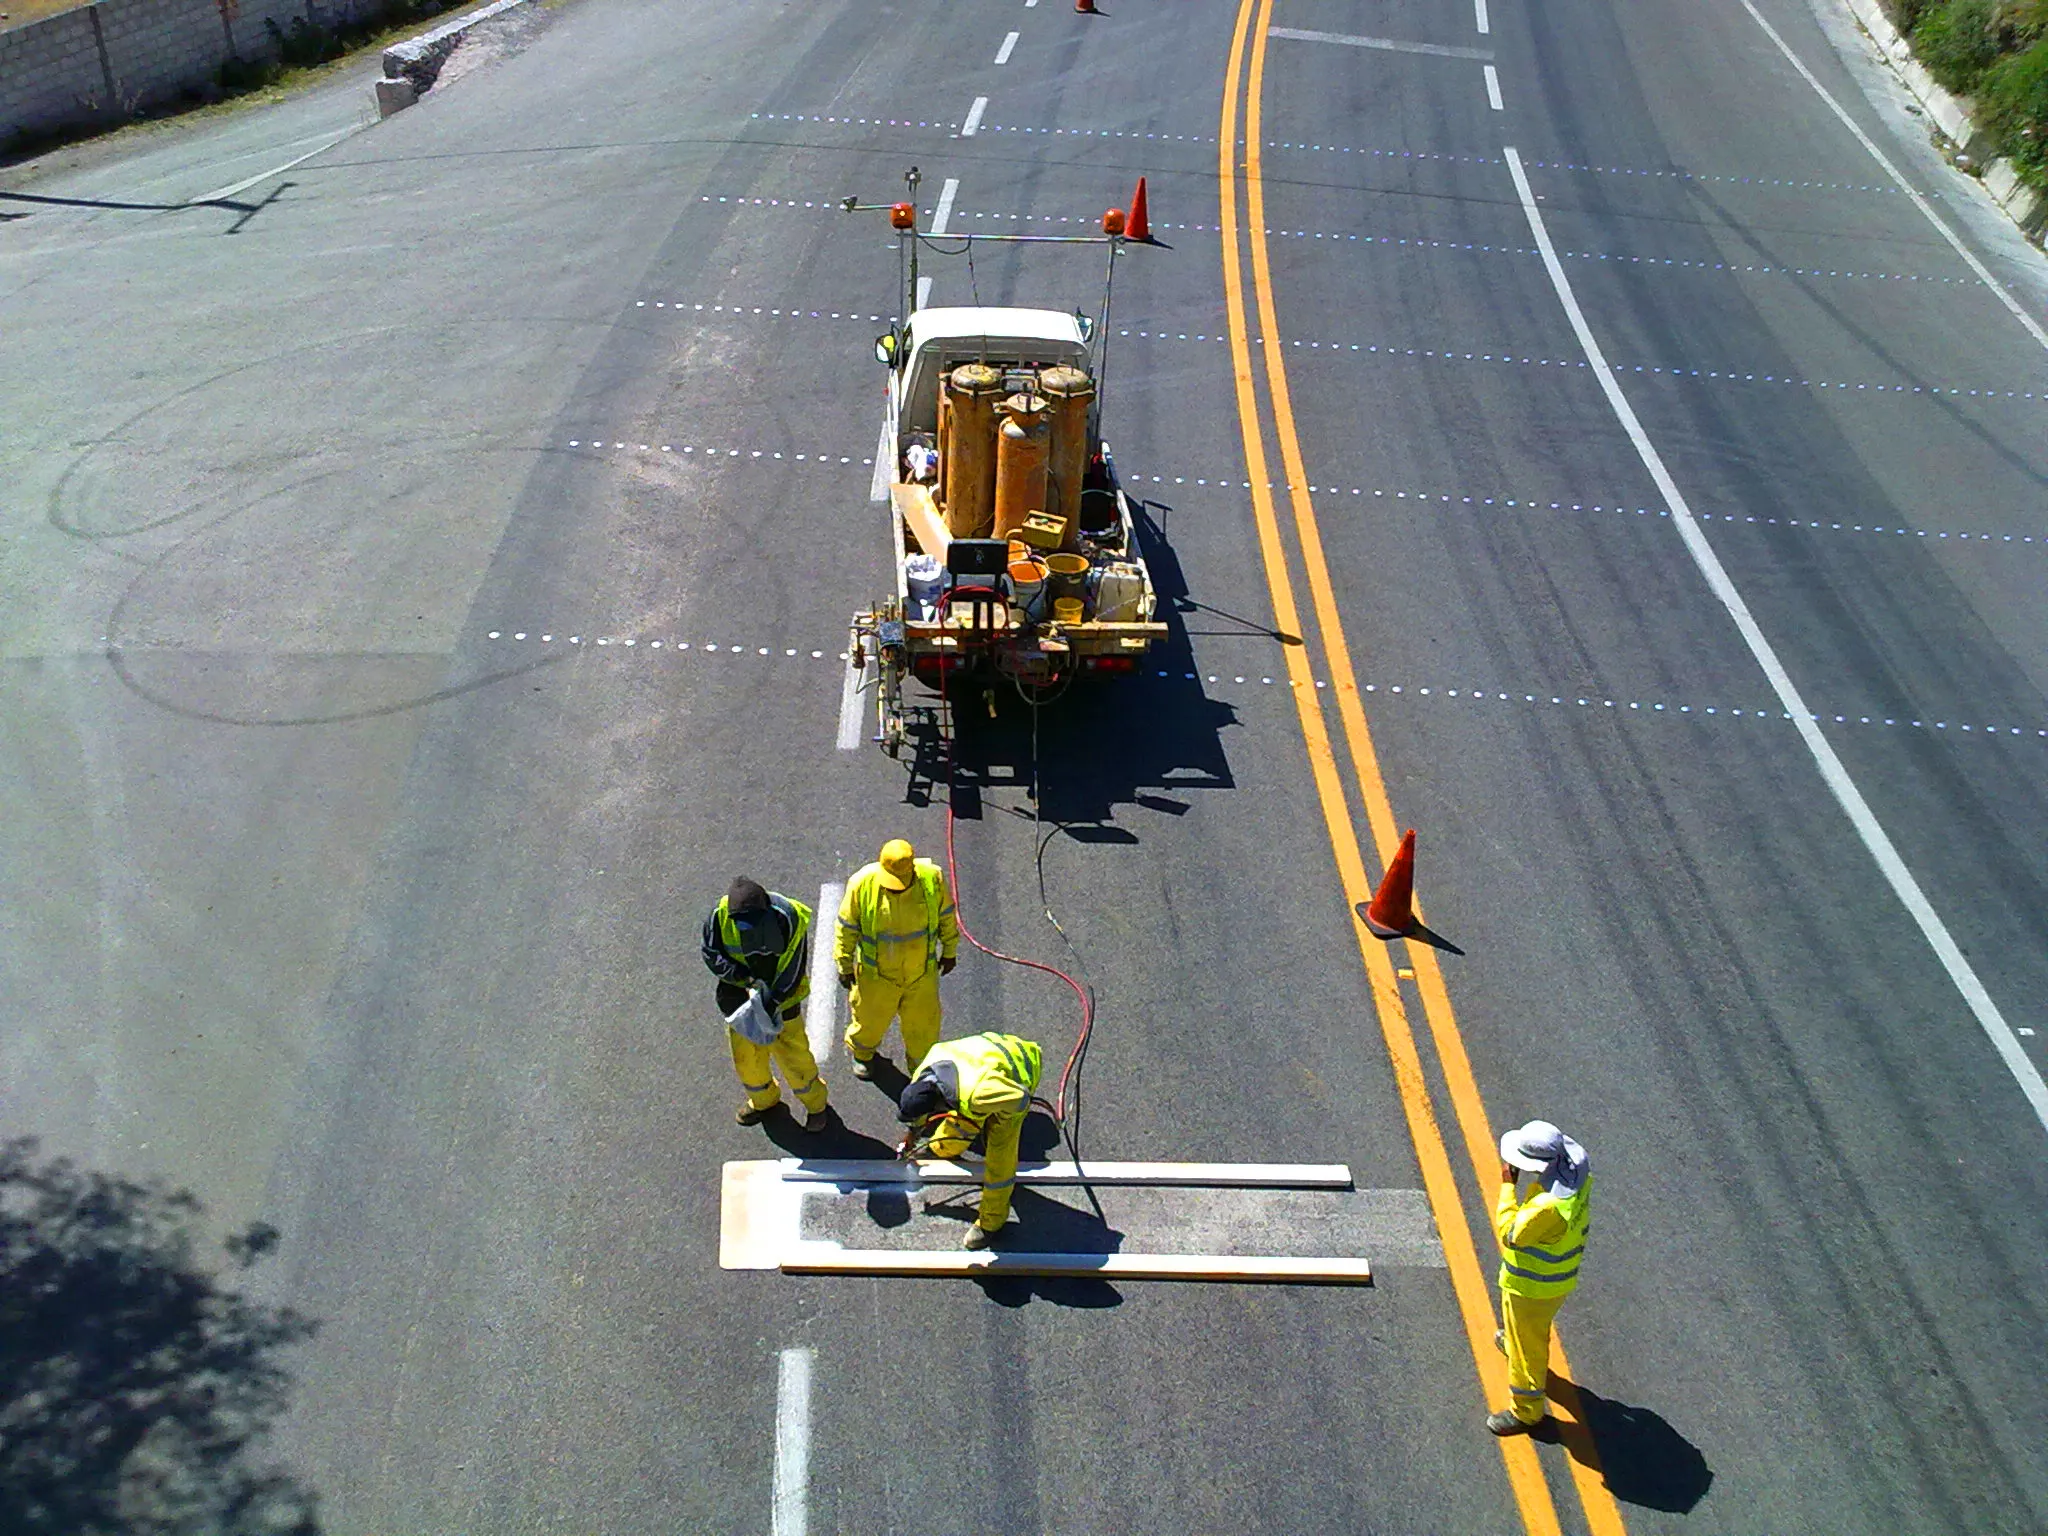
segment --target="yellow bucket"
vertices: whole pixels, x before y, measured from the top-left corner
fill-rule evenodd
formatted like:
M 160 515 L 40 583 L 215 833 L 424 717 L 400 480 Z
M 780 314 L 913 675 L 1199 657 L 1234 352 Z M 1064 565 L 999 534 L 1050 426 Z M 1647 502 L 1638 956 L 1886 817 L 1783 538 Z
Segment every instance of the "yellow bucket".
M 1082 622 L 1085 609 L 1083 599 L 1062 597 L 1054 600 L 1054 615 L 1057 622 L 1068 624 L 1077 624 Z

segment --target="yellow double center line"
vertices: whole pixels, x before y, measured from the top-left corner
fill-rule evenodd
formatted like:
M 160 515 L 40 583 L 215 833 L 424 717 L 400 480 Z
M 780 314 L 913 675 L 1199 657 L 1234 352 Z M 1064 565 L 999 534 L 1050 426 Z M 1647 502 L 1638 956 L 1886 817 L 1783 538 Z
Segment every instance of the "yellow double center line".
M 1243 247 L 1249 245 L 1265 384 L 1302 566 L 1306 573 L 1320 645 L 1348 756 L 1381 868 L 1399 843 L 1391 802 L 1378 766 L 1321 541 L 1290 399 L 1269 264 L 1261 162 L 1262 91 L 1271 0 L 1240 0 L 1223 96 L 1219 142 L 1220 224 L 1228 325 L 1238 407 L 1258 536 L 1278 628 L 1305 635 L 1274 497 L 1246 310 Z M 1485 1274 L 1424 1075 L 1420 1052 L 1387 946 L 1353 923 L 1377 1014 L 1485 1399 L 1490 1405 L 1508 1402 L 1505 1362 L 1492 1344 L 1496 1321 Z M 1483 1196 L 1497 1187 L 1498 1152 L 1432 948 L 1407 945 L 1418 993 L 1472 1173 Z M 1348 904 L 1370 899 L 1372 890 L 1312 665 L 1309 644 L 1284 648 L 1312 772 Z M 1573 1389 L 1556 1381 L 1556 1403 L 1565 1413 L 1569 1462 L 1587 1527 L 1596 1536 L 1625 1536 L 1620 1514 L 1604 1483 Z M 1510 1484 L 1528 1536 L 1558 1536 L 1561 1530 L 1549 1483 L 1531 1439 L 1516 1435 L 1498 1442 Z M 1571 1376 L 1561 1342 L 1552 1343 L 1554 1376 Z M 1241 231 L 1238 207 L 1240 171 L 1246 207 Z

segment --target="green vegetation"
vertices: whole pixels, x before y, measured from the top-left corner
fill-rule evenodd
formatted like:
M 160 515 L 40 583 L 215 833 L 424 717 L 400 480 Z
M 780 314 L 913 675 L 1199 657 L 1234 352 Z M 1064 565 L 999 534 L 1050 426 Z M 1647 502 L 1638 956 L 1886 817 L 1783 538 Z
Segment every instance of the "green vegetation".
M 1890 0 L 1895 17 L 1924 66 L 1945 88 L 1975 101 L 1975 121 L 2030 184 L 2048 191 L 2048 0 Z

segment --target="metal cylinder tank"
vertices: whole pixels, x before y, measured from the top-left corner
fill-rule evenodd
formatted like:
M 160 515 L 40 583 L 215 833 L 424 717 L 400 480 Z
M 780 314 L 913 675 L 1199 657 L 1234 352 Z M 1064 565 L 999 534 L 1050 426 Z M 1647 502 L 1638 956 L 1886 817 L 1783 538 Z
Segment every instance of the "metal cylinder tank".
M 997 463 L 997 402 L 1002 380 L 1001 371 L 981 363 L 968 363 L 953 369 L 946 381 L 946 406 L 943 411 L 940 467 L 943 478 L 942 493 L 948 531 L 956 538 L 988 537 L 994 515 Z
M 1049 466 L 1050 498 L 1046 510 L 1063 519 L 1062 548 L 1075 548 L 1085 473 L 1090 450 L 1088 420 L 1095 393 L 1094 380 L 1080 368 L 1061 366 L 1048 369 L 1040 377 L 1040 389 L 1051 402 L 1052 432 Z
M 1048 489 L 1048 466 L 1052 427 L 1047 400 L 1037 395 L 1015 394 L 1002 401 L 1003 422 L 996 452 L 994 535 L 1006 539 L 1033 512 L 1045 509 Z

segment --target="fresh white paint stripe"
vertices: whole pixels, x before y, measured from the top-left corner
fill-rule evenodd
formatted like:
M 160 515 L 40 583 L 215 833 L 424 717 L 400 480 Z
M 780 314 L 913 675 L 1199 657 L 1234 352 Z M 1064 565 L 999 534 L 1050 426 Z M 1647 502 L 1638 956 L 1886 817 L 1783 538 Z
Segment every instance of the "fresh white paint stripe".
M 816 1062 L 822 1067 L 829 1057 L 838 1032 L 838 990 L 833 959 L 833 941 L 836 930 L 836 918 L 844 892 L 843 882 L 827 882 L 821 885 L 813 918 L 812 952 L 810 959 L 811 992 L 806 1005 L 806 1034 Z
M 945 181 L 929 227 L 929 234 L 935 236 L 945 234 L 959 188 L 959 179 L 950 178 Z
M 927 276 L 921 276 L 918 280 L 916 292 L 916 308 L 920 310 L 928 307 L 933 280 Z
M 1489 104 L 1492 110 L 1499 111 L 1504 109 L 1497 73 L 1495 66 L 1489 63 L 1483 66 L 1485 83 Z
M 868 690 L 864 685 L 865 672 L 856 672 L 853 663 L 853 653 L 849 653 L 844 671 L 837 732 L 837 748 L 843 751 L 852 751 L 861 748 L 863 736 L 863 712 Z
M 1551 240 L 1517 151 L 1508 145 L 1505 158 L 1543 262 L 1587 360 L 1608 401 L 1660 493 L 1693 561 L 1729 614 L 1816 763 L 1826 785 L 1842 807 L 1891 888 L 1917 924 L 1951 980 L 2017 1082 L 2044 1129 L 2048 1129 L 2048 1087 L 1840 761 L 1711 546 L 1675 482 L 1621 390 L 1576 299 Z
M 807 1495 L 811 1384 L 815 1351 L 805 1346 L 782 1350 L 780 1355 L 774 1465 L 772 1536 L 807 1536 Z
M 1479 34 L 1490 34 L 1487 0 L 1474 0 L 1476 29 Z
M 994 60 L 995 65 L 1002 65 L 1007 63 L 1020 36 L 1020 32 L 1012 31 L 1006 35 Z
M 1076 1185 L 1259 1189 L 1353 1190 L 1354 1178 L 1349 1165 L 1137 1162 L 1026 1161 L 1020 1162 L 1015 1176 L 1020 1184 L 1053 1186 Z M 917 1162 L 871 1159 L 782 1159 L 781 1178 L 793 1183 L 865 1184 L 979 1184 L 985 1173 L 979 1160 L 933 1160 Z M 834 887 L 833 909 L 844 889 Z
M 1335 44 L 1360 48 L 1435 56 L 1489 60 L 1495 57 L 1491 51 L 1457 46 L 1440 45 L 1281 27 L 1268 27 L 1269 37 Z
M 282 173 L 322 153 L 361 130 L 362 124 L 330 136 L 317 147 L 281 164 L 232 184 L 189 200 L 187 204 L 203 204 L 231 197 L 271 177 Z
M 963 138 L 975 136 L 979 128 L 988 103 L 988 97 L 976 97 L 958 135 Z
M 2048 348 L 2048 331 L 2027 313 L 1946 222 L 1939 217 L 1927 202 L 1791 49 L 1750 0 L 1740 0 L 1746 10 L 1795 69 L 1921 213 L 1931 223 L 1971 269 L 2044 348 Z
M 878 436 L 878 440 L 873 459 L 874 470 L 871 480 L 870 495 L 871 503 L 883 503 L 888 499 L 893 467 L 893 456 L 888 438 L 886 421 Z

